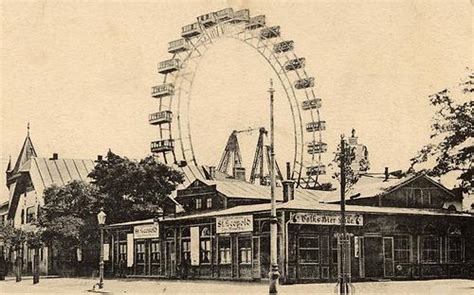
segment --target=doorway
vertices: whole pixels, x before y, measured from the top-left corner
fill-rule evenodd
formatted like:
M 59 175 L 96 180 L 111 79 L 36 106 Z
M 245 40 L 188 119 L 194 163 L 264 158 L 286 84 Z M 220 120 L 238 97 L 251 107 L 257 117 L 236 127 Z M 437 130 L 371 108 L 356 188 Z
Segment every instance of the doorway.
M 261 236 L 260 239 L 260 270 L 260 274 L 261 278 L 268 278 L 268 277 L 270 270 L 270 237 L 268 236 Z
M 175 244 L 174 240 L 170 241 L 166 241 L 165 252 L 165 266 L 166 276 L 170 278 L 172 278 L 176 276 L 176 259 Z
M 372 237 L 364 236 L 364 250 L 365 258 L 364 256 L 365 264 L 365 276 L 368 278 L 380 278 L 384 276 L 384 270 L 383 241 L 382 237 Z

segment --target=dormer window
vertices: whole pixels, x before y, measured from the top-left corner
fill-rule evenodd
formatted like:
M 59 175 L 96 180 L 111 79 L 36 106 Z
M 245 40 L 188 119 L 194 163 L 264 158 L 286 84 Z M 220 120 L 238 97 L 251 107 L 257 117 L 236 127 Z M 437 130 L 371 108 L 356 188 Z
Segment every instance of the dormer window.
M 212 198 L 207 198 L 206 205 L 207 208 L 212 208 Z
M 195 209 L 201 209 L 202 207 L 202 200 L 200 198 L 196 198 L 198 199 L 195 199 Z

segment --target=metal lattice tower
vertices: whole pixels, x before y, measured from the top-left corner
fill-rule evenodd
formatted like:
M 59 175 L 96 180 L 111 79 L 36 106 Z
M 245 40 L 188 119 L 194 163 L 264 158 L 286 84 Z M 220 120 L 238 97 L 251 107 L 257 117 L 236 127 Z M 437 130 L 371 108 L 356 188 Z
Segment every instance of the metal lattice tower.
M 265 143 L 265 139 L 268 133 L 266 129 L 262 127 L 263 128 L 259 128 L 259 135 L 256 147 L 250 178 L 250 182 L 254 184 L 258 177 L 260 185 L 270 185 L 270 175 L 269 171 L 271 170 L 270 163 L 270 149 L 269 145 Z M 277 175 L 276 176 L 278 180 L 283 180 L 281 172 L 277 163 L 275 161 L 275 166 Z M 265 158 L 267 165 L 267 174 L 264 170 L 265 166 Z

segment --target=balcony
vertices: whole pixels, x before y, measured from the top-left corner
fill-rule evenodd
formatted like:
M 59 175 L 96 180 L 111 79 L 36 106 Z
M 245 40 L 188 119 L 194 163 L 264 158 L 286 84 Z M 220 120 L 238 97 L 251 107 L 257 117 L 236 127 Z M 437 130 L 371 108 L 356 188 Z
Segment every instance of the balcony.
M 305 67 L 305 58 L 298 58 L 287 61 L 286 64 L 285 62 L 284 68 L 286 71 L 290 71 L 300 69 Z
M 196 22 L 182 27 L 182 31 L 181 36 L 184 38 L 190 38 L 198 35 L 201 34 L 201 29 L 198 23 Z
M 250 14 L 248 9 L 243 9 L 235 12 L 232 21 L 233 23 L 244 22 L 248 22 L 250 18 Z
M 306 174 L 308 176 L 325 175 L 326 173 L 326 169 L 325 165 L 320 163 L 314 166 L 307 167 Z
M 179 70 L 181 66 L 181 61 L 178 59 L 168 59 L 170 60 L 166 60 L 159 63 L 158 68 L 158 72 L 161 74 L 165 74 L 173 72 Z
M 302 104 L 302 109 L 305 110 L 315 109 L 320 108 L 322 104 L 321 103 L 321 99 L 319 98 L 314 98 L 316 99 L 307 100 L 303 101 Z
M 205 14 L 198 17 L 197 19 L 200 24 L 206 28 L 216 24 L 216 16 L 214 12 L 210 12 L 212 13 Z
M 307 144 L 308 149 L 307 150 L 308 154 L 314 154 L 323 153 L 327 152 L 327 144 L 322 142 L 319 142 L 313 141 Z
M 151 142 L 150 148 L 152 153 L 159 153 L 171 151 L 174 149 L 174 140 L 170 139 L 165 139 L 167 140 L 160 140 Z
M 266 39 L 275 38 L 279 36 L 280 36 L 280 26 L 273 26 L 271 27 L 265 28 L 260 31 L 260 39 Z
M 250 18 L 249 22 L 246 26 L 246 29 L 251 30 L 253 30 L 264 26 L 265 24 L 265 15 L 260 15 Z
M 307 88 L 314 87 L 314 77 L 308 77 L 310 78 L 305 78 L 298 80 L 294 83 L 295 88 L 298 89 L 302 89 Z
M 153 113 L 149 115 L 149 124 L 153 125 L 157 125 L 167 123 L 171 123 L 172 119 L 172 112 L 167 110 L 165 111 L 164 111 Z
M 181 52 L 189 50 L 190 48 L 189 44 L 187 43 L 185 39 L 177 39 L 179 40 L 175 40 L 168 43 L 168 52 L 172 54 Z
M 169 96 L 173 95 L 174 91 L 174 85 L 170 83 L 166 83 L 161 85 L 152 87 L 152 94 L 151 92 L 152 97 L 160 98 L 165 96 Z
M 288 41 L 283 41 L 278 43 L 274 45 L 273 50 L 276 53 L 281 53 L 289 51 L 294 49 L 294 41 L 290 40 Z
M 232 8 L 226 8 L 221 10 L 220 10 L 215 13 L 216 20 L 220 22 L 221 21 L 226 21 L 231 19 L 234 17 L 234 13 Z
M 326 129 L 326 121 L 318 121 L 314 122 L 311 122 L 306 124 L 306 130 L 307 132 L 322 131 Z

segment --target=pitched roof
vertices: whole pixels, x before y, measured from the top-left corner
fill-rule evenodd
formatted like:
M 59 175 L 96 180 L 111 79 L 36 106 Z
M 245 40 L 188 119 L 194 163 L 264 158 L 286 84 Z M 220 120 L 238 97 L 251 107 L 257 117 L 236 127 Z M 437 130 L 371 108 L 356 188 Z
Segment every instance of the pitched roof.
M 37 157 L 32 157 L 17 170 L 22 174 L 29 174 L 34 188 L 38 196 L 42 196 L 44 190 L 51 185 L 64 185 L 73 180 L 82 180 L 88 182 L 91 180 L 88 176 L 95 166 L 94 160 L 82 159 L 53 159 Z M 15 192 L 16 186 L 16 181 L 10 186 L 9 211 L 9 218 L 13 217 L 17 207 L 19 199 L 19 194 Z
M 353 205 L 346 205 L 346 212 L 351 213 L 384 214 L 420 215 L 441 216 L 450 216 L 474 218 L 474 214 L 434 209 L 412 208 L 386 207 L 365 206 Z M 265 203 L 266 204 L 248 205 L 243 205 L 221 210 L 182 216 L 166 218 L 162 221 L 185 220 L 190 219 L 209 218 L 220 216 L 237 215 L 242 214 L 271 212 L 270 211 L 271 204 Z M 340 205 L 336 204 L 328 204 L 315 202 L 311 202 L 299 200 L 294 200 L 287 202 L 281 202 L 276 204 L 276 209 L 280 210 L 284 209 L 289 210 L 298 210 L 313 211 L 340 212 Z
M 13 169 L 13 174 L 17 173 L 19 171 L 20 167 L 24 165 L 27 161 L 33 157 L 36 157 L 37 155 L 30 137 L 29 134 L 26 137 L 17 160 Z

